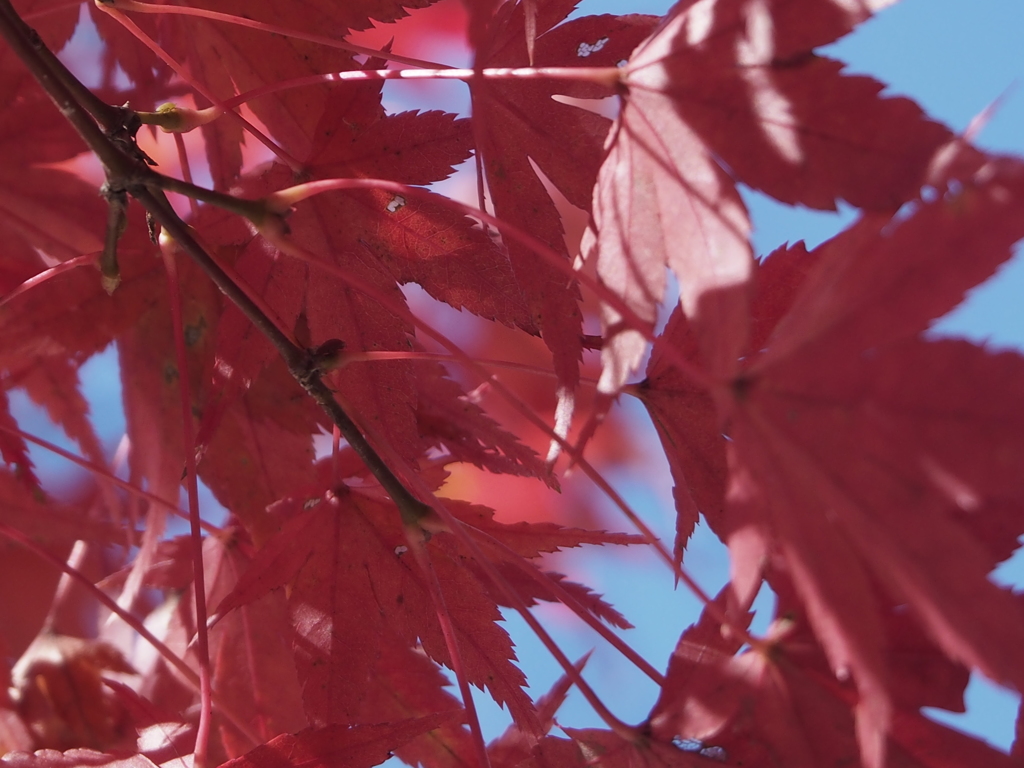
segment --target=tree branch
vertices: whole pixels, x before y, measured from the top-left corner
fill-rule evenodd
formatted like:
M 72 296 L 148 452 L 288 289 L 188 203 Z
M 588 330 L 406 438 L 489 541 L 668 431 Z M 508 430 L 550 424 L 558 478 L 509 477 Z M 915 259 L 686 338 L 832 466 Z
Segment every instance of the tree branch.
M 394 474 L 333 396 L 332 392 L 322 380 L 316 357 L 311 350 L 301 348 L 288 339 L 235 282 L 230 279 L 191 234 L 191 228 L 179 218 L 161 191 L 142 186 L 138 189 L 128 189 L 129 193 L 145 207 L 177 243 L 204 271 L 218 287 L 266 337 L 278 351 L 293 377 L 323 409 L 370 471 L 395 502 L 403 514 L 411 519 L 418 519 L 430 511 L 430 506 L 416 498 Z
M 95 107 L 96 97 L 49 51 L 36 33 L 20 19 L 8 0 L 0 0 L 0 33 L 104 166 L 107 176 L 105 192 L 109 197 L 124 192 L 136 199 L 280 353 L 293 377 L 320 406 L 396 504 L 406 521 L 415 521 L 430 513 L 430 506 L 415 497 L 395 475 L 334 397 L 332 390 L 323 382 L 314 353 L 296 345 L 279 330 L 272 321 L 218 265 L 192 235 L 190 227 L 175 213 L 162 190 L 164 186 L 189 195 L 191 187 L 158 174 L 147 166 L 147 157 L 134 145 L 133 112 L 103 105 L 103 110 Z M 224 204 L 223 195 L 217 195 L 219 204 Z M 116 113 L 118 121 L 110 119 Z

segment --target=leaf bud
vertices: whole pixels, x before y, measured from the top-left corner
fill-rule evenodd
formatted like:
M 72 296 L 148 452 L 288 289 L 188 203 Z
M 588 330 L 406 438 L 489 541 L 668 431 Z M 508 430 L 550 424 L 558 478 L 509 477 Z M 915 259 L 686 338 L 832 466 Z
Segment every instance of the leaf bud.
M 347 362 L 345 352 L 344 354 L 345 343 L 339 339 L 330 339 L 317 346 L 312 352 L 313 364 L 320 373 L 325 373 L 342 367 Z
M 180 106 L 169 102 L 159 106 L 155 112 L 139 112 L 138 116 L 143 124 L 159 126 L 166 133 L 186 133 L 196 128 L 207 124 L 218 118 L 223 114 L 223 110 L 215 106 L 198 110 Z

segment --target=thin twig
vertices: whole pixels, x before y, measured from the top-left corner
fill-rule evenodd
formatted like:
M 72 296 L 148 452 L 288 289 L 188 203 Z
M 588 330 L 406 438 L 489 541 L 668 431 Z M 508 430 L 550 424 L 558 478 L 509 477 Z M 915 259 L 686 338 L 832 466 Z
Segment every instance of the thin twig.
M 55 56 L 52 61 L 42 58 L 38 37 L 17 15 L 7 0 L 0 0 L 0 34 L 8 43 L 90 148 L 99 158 L 107 173 L 107 190 L 123 190 L 139 202 L 278 351 L 294 378 L 322 408 L 380 484 L 391 496 L 407 521 L 419 519 L 429 512 L 429 505 L 416 498 L 395 475 L 335 399 L 332 392 L 323 381 L 311 352 L 293 343 L 262 310 L 219 266 L 193 236 L 191 229 L 175 212 L 161 189 L 165 186 L 183 190 L 184 182 L 173 182 L 151 170 L 142 158 L 102 129 L 64 83 L 76 79 Z

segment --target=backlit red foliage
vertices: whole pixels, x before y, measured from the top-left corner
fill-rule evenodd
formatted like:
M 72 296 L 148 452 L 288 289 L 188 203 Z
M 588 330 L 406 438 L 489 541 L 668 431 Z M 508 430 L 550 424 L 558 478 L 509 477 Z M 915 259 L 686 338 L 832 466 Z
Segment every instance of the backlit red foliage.
M 1024 691 L 1024 615 L 1019 597 L 987 578 L 1024 535 L 1024 357 L 963 341 L 927 339 L 923 332 L 1003 263 L 1024 233 L 1024 160 L 983 153 L 876 82 L 816 53 L 890 3 L 886 0 L 682 0 L 664 16 L 573 16 L 576 0 L 419 0 L 179 2 L 0 0 L 0 455 L 0 754 L 11 767 L 369 768 L 392 756 L 424 768 L 891 766 L 925 768 L 1020 765 L 1020 759 L 926 718 L 923 707 L 960 711 L 970 672 Z M 565 548 L 629 545 L 665 562 L 665 578 L 688 582 L 687 544 L 701 518 L 730 551 L 731 579 L 692 627 L 666 614 L 682 634 L 671 658 L 643 660 L 617 637 L 630 617 L 544 559 Z M 560 601 L 660 686 L 646 720 L 628 725 L 589 688 L 586 662 L 570 662 L 537 623 L 532 626 L 566 673 L 546 696 L 532 695 L 501 615 Z M 637 397 L 655 424 L 675 482 L 676 540 L 666 547 L 620 502 L 637 529 L 618 533 L 591 508 L 608 486 L 599 470 L 636 467 L 639 447 L 614 402 Z M 791 205 L 830 210 L 843 201 L 861 212 L 848 229 L 813 250 L 798 241 L 756 260 L 740 183 Z M 57 487 L 42 481 L 13 391 L 24 392 L 62 431 L 89 480 Z M 127 435 L 112 458 L 80 384 L 80 366 L 113 344 L 117 354 Z M 463 79 L 470 112 L 388 111 L 385 78 Z M 81 24 L 96 30 L 95 60 L 72 75 L 55 58 Z M 514 724 L 485 745 L 470 692 L 506 707 Z M 428 189 L 475 163 L 477 208 Z M 582 729 L 556 715 L 576 685 L 606 727 Z M 751 604 L 765 583 L 777 598 L 768 633 L 753 635 Z M 655 325 L 673 278 L 681 296 L 661 334 Z M 199 479 L 228 513 L 223 519 L 198 506 Z M 168 534 L 173 515 L 191 520 L 191 537 Z

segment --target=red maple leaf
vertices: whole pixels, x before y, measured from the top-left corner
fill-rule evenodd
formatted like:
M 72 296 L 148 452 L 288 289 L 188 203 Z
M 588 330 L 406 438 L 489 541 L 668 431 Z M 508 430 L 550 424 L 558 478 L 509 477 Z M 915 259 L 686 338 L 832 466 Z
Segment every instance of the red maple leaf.
M 290 766 L 301 766 L 305 768 L 327 768 L 334 765 L 343 768 L 368 768 L 384 761 L 390 756 L 392 748 L 399 747 L 416 736 L 436 728 L 449 718 L 442 714 L 378 725 L 334 726 L 308 729 L 296 734 L 283 734 L 247 754 L 223 764 L 225 768 L 286 768 Z
M 628 90 L 595 191 L 593 227 L 584 239 L 584 255 L 601 279 L 650 330 L 665 289 L 665 264 L 677 275 L 681 304 L 691 321 L 705 366 L 716 375 L 730 375 L 747 340 L 747 290 L 751 272 L 748 217 L 734 185 L 739 180 L 787 202 L 831 209 L 839 198 L 867 208 L 894 209 L 920 187 L 931 155 L 950 137 L 947 130 L 927 120 L 911 101 L 879 98 L 880 85 L 865 77 L 842 77 L 840 64 L 813 55 L 812 48 L 833 41 L 869 14 L 866 10 L 845 14 L 832 6 L 798 1 L 774 4 L 734 0 L 719 4 L 680 2 L 655 33 L 631 57 L 622 79 Z M 603 323 L 610 336 L 603 349 L 602 391 L 615 393 L 638 364 L 645 347 L 641 331 L 614 306 L 603 307 Z
M 1012 758 L 924 717 L 923 707 L 960 711 L 971 672 L 1024 690 L 1024 619 L 1019 598 L 988 580 L 1023 534 L 1024 357 L 926 334 L 929 325 L 996 269 L 1024 233 L 1024 163 L 976 151 L 872 80 L 816 53 L 889 1 L 681 0 L 662 22 L 646 16 L 575 17 L 572 0 L 469 1 L 432 18 L 468 24 L 476 75 L 409 60 L 438 50 L 415 18 L 395 44 L 354 55 L 349 32 L 399 18 L 430 0 L 206 4 L 209 8 L 110 0 L 89 8 L 100 43 L 85 54 L 88 23 L 67 52 L 101 100 L 130 107 L 104 111 L 46 51 L 70 40 L 82 9 L 51 0 L 0 0 L 0 239 L 0 537 L 0 656 L 24 662 L 0 667 L 0 750 L 65 749 L 4 757 L 27 768 L 153 768 L 193 757 L 198 767 L 372 766 L 391 755 L 424 768 L 495 768 L 887 765 L 909 768 L 1012 764 Z M 585 544 L 638 544 L 639 536 L 568 527 L 570 520 L 599 520 L 604 505 L 582 479 L 605 480 L 580 456 L 575 479 L 535 453 L 576 400 L 602 414 L 622 390 L 640 398 L 653 418 L 675 481 L 677 563 L 700 516 L 730 548 L 732 581 L 679 642 L 664 676 L 615 637 L 627 618 L 547 555 Z M 548 697 L 532 700 L 502 613 L 560 600 L 659 684 L 658 700 L 644 723 L 626 726 L 570 668 Z M 739 183 L 791 204 L 829 210 L 843 201 L 863 211 L 857 223 L 814 250 L 796 243 L 755 262 Z M 204 143 L 164 141 L 153 156 L 215 188 L 203 191 L 142 166 L 133 151 L 134 112 L 171 99 L 197 105 L 237 98 L 237 112 L 202 127 Z M 438 109 L 388 113 L 384 78 L 465 78 L 473 101 L 469 119 Z M 93 178 L 103 170 L 107 198 L 125 194 L 146 204 L 164 231 L 150 235 L 135 202 L 117 249 L 123 282 L 108 296 L 91 263 L 105 242 L 106 210 Z M 109 430 L 83 393 L 83 363 L 111 346 L 117 360 L 127 434 L 112 458 Z M 623 418 L 604 421 L 586 458 L 638 474 L 657 464 Z M 21 404 L 28 398 L 49 420 L 93 478 L 58 484 Z M 431 188 L 477 153 L 488 216 L 475 217 Z M 549 735 L 572 679 L 608 727 Z M 486 746 L 464 684 L 472 682 L 512 713 L 507 734 Z M 639 385 L 621 388 L 643 357 L 672 269 L 682 294 Z M 778 600 L 766 638 L 750 636 L 752 599 L 766 583 Z M 194 531 L 187 539 L 171 526 L 185 484 Z M 582 223 L 590 215 L 578 281 L 566 272 Z M 601 350 L 603 377 L 578 375 L 583 350 Z M 466 348 L 441 361 L 432 322 Z M 335 398 L 370 444 L 316 404 Z M 84 652 L 42 659 L 57 635 Z M 244 137 L 239 115 L 260 127 L 266 152 Z M 132 666 L 102 661 L 107 642 L 120 644 Z M 601 116 L 593 100 L 621 97 L 616 120 Z M 231 280 L 254 301 L 242 311 L 229 302 Z M 444 668 L 457 669 L 463 700 L 451 693 Z M 511 227 L 553 249 L 542 258 Z M 437 301 L 406 302 L 410 282 Z M 168 189 L 188 228 L 159 201 Z M 105 167 L 78 156 L 88 143 Z
M 502 82 L 472 81 L 474 133 L 486 173 L 488 193 L 498 217 L 531 233 L 559 253 L 566 253 L 560 216 L 542 181 L 542 177 L 578 208 L 588 209 L 610 121 L 605 117 L 564 102 L 569 98 L 594 99 L 612 95 L 610 89 L 595 84 L 567 83 L 538 79 Z M 625 57 L 649 31 L 654 21 L 650 16 L 587 17 L 560 24 L 576 4 L 576 0 L 555 0 L 535 3 L 534 31 L 538 34 L 530 63 L 524 27 L 528 17 L 526 4 L 508 4 L 490 21 L 491 32 L 476 50 L 477 67 L 562 66 L 584 63 L 590 66 L 612 66 Z M 552 353 L 559 382 L 571 391 L 578 381 L 578 363 L 582 348 L 578 293 L 558 270 L 518 242 L 507 244 L 519 285 L 530 308 L 531 317 Z
M 411 559 L 399 515 L 392 504 L 372 501 L 360 493 L 339 489 L 321 501 L 290 502 L 277 508 L 284 514 L 281 532 L 266 544 L 237 587 L 217 608 L 223 614 L 281 585 L 290 584 L 288 603 L 295 632 L 297 659 L 306 712 L 313 722 L 347 722 L 359 712 L 367 683 L 367 671 L 377 667 L 384 646 L 413 647 L 418 641 L 429 656 L 445 666 L 452 664 L 424 578 Z M 469 680 L 486 687 L 499 702 L 508 705 L 517 722 L 529 732 L 536 732 L 532 703 L 521 689 L 526 679 L 512 663 L 515 658 L 507 633 L 495 625 L 499 590 L 449 533 L 437 533 L 426 548 L 443 589 Z M 588 542 L 631 542 L 635 537 L 567 529 L 550 524 L 501 525 L 485 509 L 449 502 L 452 512 L 473 531 L 490 534 L 517 553 L 511 556 L 484 540 L 483 549 L 498 562 L 512 562 L 516 556 L 535 557 L 541 552 Z M 520 598 L 531 602 L 537 588 L 527 581 Z
M 785 764 L 795 766 L 835 765 L 858 761 L 856 728 L 852 711 L 858 700 L 850 685 L 837 683 L 829 673 L 827 658 L 808 627 L 790 581 L 785 573 L 773 572 L 772 584 L 780 593 L 775 622 L 763 646 L 737 654 L 743 643 L 735 627 L 726 631 L 708 610 L 682 635 L 670 661 L 666 683 L 648 721 L 653 734 L 664 741 L 681 740 L 698 754 L 715 754 L 728 765 Z M 918 635 L 912 657 L 902 656 L 909 648 L 902 642 L 914 633 L 898 609 L 885 614 L 893 646 L 888 660 L 902 694 L 889 737 L 888 765 L 914 767 L 972 764 L 1011 765 L 1011 759 L 982 742 L 924 718 L 918 707 L 951 701 L 955 706 L 968 680 L 965 671 L 949 676 L 950 662 Z M 733 593 L 727 587 L 715 602 L 724 609 Z M 933 751 L 924 745 L 943 744 L 950 752 Z M 902 666 L 908 658 L 917 669 L 912 671 Z M 924 700 L 918 696 L 926 688 L 931 692 Z
M 416 282 L 440 300 L 502 322 L 528 329 L 533 327 L 504 252 L 474 222 L 431 198 L 405 197 L 388 192 L 371 190 L 334 193 L 300 204 L 289 218 L 290 241 L 324 264 L 274 270 L 274 290 L 267 302 L 304 343 L 313 346 L 338 337 L 348 350 L 409 350 L 412 327 L 394 313 L 407 311 L 397 283 Z M 445 178 L 469 153 L 468 123 L 438 112 L 386 116 L 380 104 L 380 84 L 367 83 L 351 87 L 331 102 L 321 119 L 306 160 L 312 173 L 320 177 L 367 177 L 424 185 Z M 330 377 L 341 398 L 376 434 L 388 439 L 407 459 L 417 457 L 423 447 L 416 423 L 415 377 L 408 361 L 346 367 Z M 245 249 L 238 271 L 244 277 L 254 276 L 261 285 L 281 257 L 257 245 Z M 287 186 L 293 177 L 282 165 L 246 182 L 246 192 L 257 197 Z M 252 237 L 236 227 L 223 230 L 219 243 L 249 244 Z M 238 360 L 239 351 L 230 345 L 217 354 L 227 360 Z M 266 345 L 247 353 L 266 358 Z M 380 67 L 381 61 L 369 61 L 367 68 Z
M 95 190 L 72 173 L 47 166 L 69 159 L 83 150 L 83 144 L 28 73 L 23 70 L 10 50 L 6 48 L 0 56 L 0 97 L 5 105 L 0 121 L 0 235 L 5 243 L 5 254 L 0 270 L 0 292 L 5 294 L 45 267 L 38 251 L 47 252 L 54 260 L 63 261 L 84 254 L 100 252 L 103 245 L 102 232 L 94 224 L 105 219 L 103 205 Z
M 194 80 L 202 83 L 207 93 L 222 100 L 269 84 L 318 73 L 352 69 L 356 67 L 349 53 L 282 35 L 272 35 L 219 20 L 171 15 L 158 18 L 158 24 L 143 14 L 140 20 L 145 31 L 176 62 L 186 67 Z M 333 6 L 310 2 L 283 8 L 271 3 L 217 3 L 216 12 L 252 20 L 301 33 L 323 35 L 326 29 L 339 38 L 349 29 L 366 29 L 371 18 L 389 21 L 406 15 L 404 7 L 424 7 L 430 1 L 414 0 L 410 2 L 373 2 Z M 337 95 L 337 88 L 322 85 L 279 91 L 254 101 L 251 108 L 284 150 L 299 159 L 307 155 L 315 139 L 321 117 Z M 109 41 L 110 48 L 141 88 L 145 104 L 166 86 L 153 79 L 151 57 L 138 56 L 143 43 L 126 34 L 120 25 L 100 13 L 99 27 Z M 214 184 L 226 188 L 236 181 L 241 167 L 240 145 L 243 135 L 237 122 L 220 121 L 203 129 L 212 163 Z M 201 106 L 209 106 L 208 99 L 200 96 Z M 157 72 L 166 72 L 163 62 Z
M 301 693 L 292 660 L 283 595 L 272 593 L 259 600 L 241 607 L 220 621 L 210 634 L 211 656 L 216 672 L 214 683 L 220 699 L 236 719 L 252 726 L 262 744 L 282 733 L 297 733 L 309 724 L 301 709 Z M 222 538 L 210 537 L 205 540 L 204 559 L 207 571 L 206 584 L 208 602 L 213 605 L 228 595 L 250 563 L 244 540 L 232 539 L 230 530 Z M 251 749 L 252 744 L 229 723 L 224 723 L 221 728 L 225 757 L 237 757 Z M 181 626 L 170 630 L 183 631 L 185 644 L 195 631 L 194 601 L 181 600 L 178 617 Z M 253 675 L 252 669 L 265 666 L 265 674 Z
M 858 730 L 866 761 L 878 760 L 890 714 L 891 682 L 887 682 L 875 581 L 902 604 L 946 654 L 1004 683 L 1019 686 L 1024 623 L 1011 597 L 987 581 L 986 574 L 1011 548 L 1021 528 L 1010 508 L 1018 504 L 1023 490 L 1015 467 L 1024 453 L 1015 396 L 1024 368 L 1016 353 L 995 354 L 962 341 L 924 341 L 915 337 L 1009 255 L 1009 246 L 1024 233 L 1020 227 L 1024 169 L 1016 162 L 993 159 L 930 202 L 920 202 L 901 220 L 871 214 L 809 255 L 800 247 L 768 259 L 759 288 L 771 296 L 755 302 L 760 347 L 752 350 L 738 379 L 716 394 L 728 442 L 715 436 L 715 424 L 685 418 L 689 408 L 707 402 L 710 394 L 692 386 L 680 389 L 666 373 L 649 380 L 643 397 L 655 414 L 666 446 L 676 453 L 677 497 L 699 499 L 711 525 L 731 547 L 734 581 L 742 600 L 756 593 L 767 557 L 777 552 L 785 561 L 833 670 L 854 675 L 860 695 Z M 688 328 L 680 321 L 668 330 L 692 350 Z M 720 507 L 723 454 L 729 463 L 725 507 Z M 983 443 L 993 448 L 983 459 L 969 447 Z M 680 520 L 691 525 L 692 504 L 680 510 Z
M 313 723 L 347 722 L 357 714 L 368 682 L 368 671 L 375 667 L 384 644 L 412 647 L 419 641 L 430 657 L 449 666 L 452 662 L 423 576 L 413 563 L 397 509 L 389 503 L 375 502 L 355 492 L 340 490 L 306 511 L 298 501 L 281 506 L 281 511 L 294 510 L 284 520 L 282 531 L 261 550 L 253 565 L 234 592 L 218 607 L 221 614 L 275 587 L 290 583 L 288 606 L 296 635 L 296 660 L 307 715 Z M 532 722 L 532 704 L 522 689 L 525 679 L 512 662 L 515 658 L 508 635 L 493 622 L 498 618 L 497 608 L 476 579 L 461 564 L 462 558 L 444 544 L 449 535 L 439 533 L 428 547 L 434 568 L 445 591 L 469 680 L 485 687 L 523 723 Z
M 424 437 L 431 436 L 447 451 L 451 460 L 471 463 L 492 473 L 522 475 L 540 478 L 557 490 L 558 482 L 548 467 L 532 449 L 521 444 L 515 436 L 504 430 L 453 381 L 444 376 L 444 369 L 439 365 L 417 365 L 419 388 L 419 403 L 417 415 L 420 432 Z

